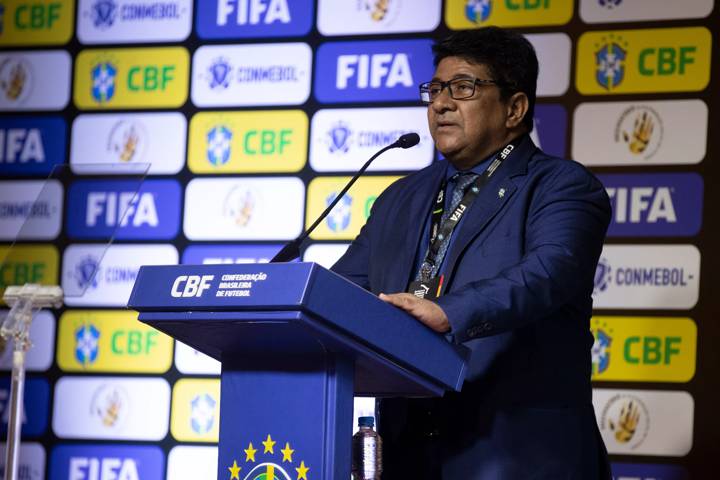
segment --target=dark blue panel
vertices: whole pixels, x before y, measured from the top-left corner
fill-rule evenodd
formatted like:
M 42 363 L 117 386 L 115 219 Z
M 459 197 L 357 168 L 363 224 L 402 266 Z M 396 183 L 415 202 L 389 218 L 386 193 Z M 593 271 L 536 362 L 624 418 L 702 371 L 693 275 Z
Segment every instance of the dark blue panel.
M 66 123 L 62 117 L 48 116 L 50 117 L 12 117 L 0 118 L 0 175 L 31 175 L 46 176 L 51 172 L 54 166 L 65 162 L 66 146 Z
M 317 52 L 314 90 L 316 98 L 321 102 L 329 103 L 377 101 L 416 101 L 420 103 L 418 85 L 431 79 L 434 73 L 430 40 L 393 40 L 326 43 L 320 46 Z
M 117 445 L 59 445 L 54 448 L 51 455 L 49 479 L 54 480 L 62 480 L 73 479 L 94 480 L 103 478 L 122 478 L 143 480 L 148 479 L 160 479 L 164 478 L 165 459 L 162 450 L 157 446 Z
M 27 378 L 25 384 L 24 401 L 25 417 L 22 428 L 22 437 L 36 437 L 42 435 L 46 429 L 48 424 L 50 391 L 48 381 L 41 378 Z M 2 420 L 0 423 L 0 434 L 5 438 L 7 432 L 10 404 L 10 381 L 9 377 L 0 378 L 0 417 Z
M 196 29 L 199 37 L 209 39 L 222 39 L 276 37 L 301 36 L 309 33 L 314 17 L 314 0 L 281 0 L 260 2 L 241 0 L 198 0 L 196 7 Z
M 68 235 L 74 238 L 85 239 L 108 239 L 115 231 L 115 238 L 120 240 L 133 239 L 173 239 L 177 234 L 180 224 L 181 188 L 176 180 L 147 180 L 138 188 L 139 182 L 106 180 L 99 181 L 81 180 L 73 183 L 68 190 L 66 223 Z
M 612 463 L 612 473 L 615 480 L 627 479 L 638 480 L 689 480 L 688 472 L 682 466 L 676 465 L 648 464 Z
M 235 462 L 242 468 L 243 478 L 263 479 L 269 464 L 276 470 L 283 468 L 289 477 L 276 473 L 274 479 L 299 478 L 297 468 L 309 468 L 307 478 L 320 479 L 337 479 L 350 478 L 350 464 L 337 460 L 350 458 L 350 444 L 352 436 L 352 364 L 319 355 L 288 359 L 269 350 L 266 355 L 246 356 L 241 360 L 224 359 L 221 386 L 221 417 L 218 478 L 228 478 L 228 468 Z M 292 463 L 284 462 L 281 450 L 288 445 L 292 448 Z M 249 461 L 245 451 L 251 443 L 257 450 L 253 459 Z
M 613 217 L 608 232 L 608 236 L 666 237 L 679 236 L 693 236 L 699 232 L 702 222 L 703 198 L 703 178 L 697 173 L 643 173 L 639 174 L 614 174 L 598 175 L 610 195 L 613 211 Z
M 561 157 L 565 157 L 566 141 L 566 134 L 567 114 L 564 106 L 557 104 L 536 104 L 534 118 L 535 124 L 534 124 L 540 144 L 541 149 L 547 154 Z
M 267 263 L 283 247 L 280 245 L 191 245 L 184 251 L 181 263 L 193 265 L 210 264 L 255 263 Z

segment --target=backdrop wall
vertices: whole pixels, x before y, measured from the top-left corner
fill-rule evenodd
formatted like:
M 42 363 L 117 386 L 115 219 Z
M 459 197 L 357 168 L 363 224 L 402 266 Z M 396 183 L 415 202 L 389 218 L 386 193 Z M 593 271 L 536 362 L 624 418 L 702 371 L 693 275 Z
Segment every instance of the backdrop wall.
M 369 155 L 407 131 L 418 131 L 422 142 L 411 150 L 390 152 L 380 158 L 315 232 L 303 251 L 303 259 L 330 266 L 361 228 L 377 195 L 395 179 L 437 161 L 416 86 L 432 77 L 431 42 L 455 30 L 498 24 L 525 33 L 538 52 L 540 69 L 534 139 L 546 152 L 575 159 L 591 168 L 605 184 L 613 202 L 614 217 L 596 277 L 593 356 L 594 404 L 616 477 L 673 480 L 711 475 L 718 443 L 718 309 L 711 276 L 720 266 L 718 221 L 712 213 L 720 194 L 711 188 L 720 147 L 710 140 L 718 131 L 718 61 L 712 62 L 719 16 L 712 0 L 665 1 L 641 0 L 87 0 L 7 0 L 0 4 L 0 255 L 0 288 L 29 281 L 62 285 L 68 294 L 65 308 L 38 313 L 33 324 L 23 432 L 22 479 L 214 479 L 219 407 L 219 364 L 139 323 L 124 307 L 140 264 L 263 262 L 313 220 Z M 313 479 L 312 466 L 306 471 L 258 439 L 256 456 L 248 454 L 244 463 L 285 462 L 294 479 Z M 9 379 L 0 379 L 0 435 L 7 429 Z M 150 164 L 144 184 L 122 173 L 141 171 L 141 164 Z M 11 346 L 1 345 L 0 366 L 9 370 Z M 372 401 L 358 402 L 356 413 L 370 411 Z M 113 235 L 116 241 L 103 256 L 104 246 Z M 18 231 L 21 238 L 8 255 Z

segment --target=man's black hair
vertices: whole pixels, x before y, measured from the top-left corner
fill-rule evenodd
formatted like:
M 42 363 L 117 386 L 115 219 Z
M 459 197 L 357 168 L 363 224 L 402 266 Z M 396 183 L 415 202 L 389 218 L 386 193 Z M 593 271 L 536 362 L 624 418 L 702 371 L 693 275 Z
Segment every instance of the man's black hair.
M 538 70 L 538 62 L 534 48 L 527 39 L 520 34 L 512 31 L 496 27 L 486 27 L 478 29 L 459 31 L 438 42 L 433 45 L 434 63 L 436 67 L 445 57 L 459 57 L 470 63 L 485 65 L 500 89 L 501 99 L 506 100 L 516 92 L 523 92 L 527 95 L 529 102 L 529 107 L 523 121 L 530 132 L 533 127 L 533 122 Z

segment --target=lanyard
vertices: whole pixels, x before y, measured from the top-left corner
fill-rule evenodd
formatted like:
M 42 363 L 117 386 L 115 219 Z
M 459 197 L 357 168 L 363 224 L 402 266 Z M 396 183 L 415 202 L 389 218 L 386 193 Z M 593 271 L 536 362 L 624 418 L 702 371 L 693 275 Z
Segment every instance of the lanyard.
M 443 222 L 442 218 L 445 210 L 445 190 L 447 186 L 447 180 L 443 181 L 437 193 L 432 212 L 430 234 L 430 243 L 424 263 L 433 266 L 438 262 L 442 262 L 443 258 L 437 258 L 440 247 L 446 239 L 450 237 L 464 215 L 478 196 L 482 188 L 488 183 L 492 176 L 515 148 L 514 143 L 509 143 L 502 149 L 498 153 L 483 174 L 478 177 L 467 189 L 462 199 L 453 212 Z

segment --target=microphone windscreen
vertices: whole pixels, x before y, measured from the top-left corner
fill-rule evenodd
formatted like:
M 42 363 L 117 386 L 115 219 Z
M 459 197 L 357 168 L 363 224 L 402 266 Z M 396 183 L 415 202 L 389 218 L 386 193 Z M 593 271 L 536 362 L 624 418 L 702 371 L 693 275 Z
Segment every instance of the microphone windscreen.
M 419 134 L 412 132 L 400 136 L 397 142 L 401 148 L 405 149 L 410 148 L 418 144 L 420 140 Z

